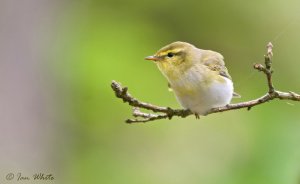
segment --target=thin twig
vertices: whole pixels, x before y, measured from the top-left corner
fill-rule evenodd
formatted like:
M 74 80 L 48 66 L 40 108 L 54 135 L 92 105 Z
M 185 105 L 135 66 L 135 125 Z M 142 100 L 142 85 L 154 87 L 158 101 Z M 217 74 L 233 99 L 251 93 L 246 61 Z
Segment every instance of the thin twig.
M 134 107 L 133 111 L 133 115 L 137 119 L 130 119 L 126 120 L 126 123 L 143 123 L 156 120 L 163 119 L 170 119 L 174 116 L 176 116 L 184 118 L 188 116 L 193 114 L 190 110 L 184 109 L 173 109 L 169 107 L 163 107 L 140 101 L 130 95 L 127 87 L 122 87 L 117 81 L 112 81 L 111 86 L 115 93 L 117 97 L 123 99 L 123 102 L 129 103 L 129 105 Z M 227 111 L 238 109 L 246 108 L 249 110 L 253 107 L 275 99 L 288 100 L 296 101 L 300 101 L 300 95 L 294 92 L 283 92 L 276 90 L 273 85 L 272 78 L 273 71 L 272 70 L 272 61 L 273 51 L 272 53 L 273 46 L 270 41 L 267 46 L 267 53 L 265 56 L 265 67 L 261 64 L 254 64 L 254 69 L 261 71 L 266 75 L 268 87 L 268 93 L 256 99 L 245 102 L 242 102 L 233 104 L 229 104 L 223 107 L 214 108 L 210 110 L 207 114 L 209 114 Z M 155 113 L 159 112 L 161 114 L 157 114 L 147 113 L 141 112 L 139 108 L 150 110 Z

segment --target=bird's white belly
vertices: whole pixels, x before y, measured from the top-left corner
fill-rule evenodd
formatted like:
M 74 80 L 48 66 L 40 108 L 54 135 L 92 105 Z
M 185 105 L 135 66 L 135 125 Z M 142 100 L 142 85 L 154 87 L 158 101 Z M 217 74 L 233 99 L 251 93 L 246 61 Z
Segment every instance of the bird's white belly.
M 199 73 L 197 76 L 193 75 L 185 76 L 181 82 L 173 84 L 174 86 L 173 90 L 174 90 L 176 97 L 180 104 L 185 108 L 190 110 L 194 113 L 201 115 L 204 115 L 212 108 L 224 106 L 230 103 L 233 93 L 233 84 L 231 80 L 227 78 L 220 76 L 225 80 L 215 80 L 208 84 L 206 82 L 203 78 L 199 78 Z

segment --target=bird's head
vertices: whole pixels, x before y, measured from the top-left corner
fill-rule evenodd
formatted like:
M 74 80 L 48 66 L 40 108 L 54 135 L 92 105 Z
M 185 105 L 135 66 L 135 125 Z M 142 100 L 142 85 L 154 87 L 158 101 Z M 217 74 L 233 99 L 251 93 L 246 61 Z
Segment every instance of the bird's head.
M 177 41 L 165 46 L 156 52 L 153 56 L 149 56 L 144 59 L 149 60 L 150 60 L 155 62 L 158 66 L 162 73 L 163 73 L 168 76 L 171 75 L 176 75 L 176 73 L 180 73 L 184 72 L 193 65 L 196 60 L 200 57 L 199 53 L 200 55 L 199 49 L 197 49 L 194 45 L 184 42 Z

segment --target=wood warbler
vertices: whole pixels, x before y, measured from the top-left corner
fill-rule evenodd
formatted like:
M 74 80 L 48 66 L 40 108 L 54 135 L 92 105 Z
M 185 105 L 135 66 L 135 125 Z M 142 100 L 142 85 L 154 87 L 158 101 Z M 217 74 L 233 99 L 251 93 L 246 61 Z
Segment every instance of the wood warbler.
M 233 91 L 233 85 L 231 77 L 228 72 L 221 54 L 210 50 L 204 50 L 197 48 L 193 45 L 185 42 L 181 42 L 174 42 L 160 49 L 155 55 L 146 57 L 146 60 L 156 61 L 155 62 L 162 73 L 167 79 L 169 83 L 169 87 L 172 88 L 179 103 L 185 108 L 196 114 L 196 116 L 201 115 L 206 115 L 212 108 L 224 106 L 230 103 L 233 96 L 239 97 L 239 95 Z

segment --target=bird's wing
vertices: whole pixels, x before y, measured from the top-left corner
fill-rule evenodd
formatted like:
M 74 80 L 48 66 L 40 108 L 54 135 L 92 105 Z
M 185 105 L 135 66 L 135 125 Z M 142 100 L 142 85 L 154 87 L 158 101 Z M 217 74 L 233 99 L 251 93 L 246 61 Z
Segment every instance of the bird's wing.
M 219 74 L 220 75 L 227 78 L 231 80 L 231 76 L 230 76 L 226 67 L 225 68 L 224 58 L 220 53 L 209 50 L 202 50 L 202 54 L 201 63 L 206 66 L 211 70 L 213 71 L 217 71 Z
M 209 69 L 213 71 L 220 73 L 218 74 L 229 79 L 232 80 L 231 76 L 230 76 L 226 67 L 225 68 L 224 58 L 221 54 L 210 50 L 203 50 L 202 54 L 202 58 L 201 60 L 202 64 L 204 64 Z M 242 96 L 235 92 L 233 92 L 233 97 L 235 98 L 239 98 Z

